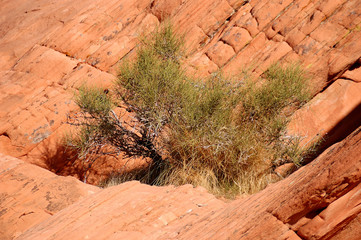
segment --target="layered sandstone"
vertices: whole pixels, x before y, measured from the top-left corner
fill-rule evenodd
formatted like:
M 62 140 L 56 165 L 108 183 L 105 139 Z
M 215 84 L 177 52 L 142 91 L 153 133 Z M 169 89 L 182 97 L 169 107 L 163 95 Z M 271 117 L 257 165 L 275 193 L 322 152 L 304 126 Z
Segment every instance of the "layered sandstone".
M 83 165 L 75 160 L 73 154 L 62 147 L 62 135 L 69 130 L 65 123 L 67 113 L 77 111 L 72 97 L 75 90 L 84 83 L 108 87 L 115 78 L 119 62 L 123 59 L 134 57 L 139 35 L 154 30 L 167 17 L 171 20 L 179 33 L 184 35 L 187 51 L 185 62 L 188 72 L 204 77 L 222 68 L 225 73 L 240 76 L 237 80 L 242 81 L 241 73 L 246 70 L 252 77 L 259 77 L 274 62 L 288 63 L 299 62 L 309 72 L 314 98 L 294 115 L 288 129 L 288 135 L 299 136 L 306 146 L 322 137 L 325 148 L 346 137 L 360 125 L 361 87 L 361 0 L 355 0 L 272 0 L 262 1 L 208 0 L 132 1 L 118 0 L 48 1 L 0 0 L 0 152 L 10 156 L 1 156 L 0 169 L 0 210 L 1 238 L 12 238 L 38 223 L 43 222 L 26 232 L 20 239 L 34 239 L 38 236 L 60 238 L 70 226 L 74 237 L 132 237 L 141 239 L 150 235 L 155 238 L 198 239 L 246 238 L 251 239 L 360 239 L 359 191 L 360 175 L 360 135 L 359 130 L 342 142 L 330 148 L 318 158 L 286 179 L 253 196 L 226 205 L 199 189 L 193 189 L 188 186 L 177 189 L 170 187 L 160 188 L 145 186 L 134 182 L 104 190 L 88 186 L 70 178 L 60 178 L 44 170 L 21 161 L 33 163 L 61 175 L 71 175 L 83 180 L 85 175 L 93 183 L 122 166 L 124 158 L 97 162 L 91 171 L 84 173 Z M 103 233 L 96 226 L 106 226 Z M 90 218 L 93 210 L 98 218 Z M 88 198 L 89 191 L 96 192 Z M 84 235 L 76 235 L 77 230 Z M 66 217 L 70 212 L 73 218 Z
M 301 110 L 291 128 L 291 133 L 300 135 L 308 141 L 318 135 L 326 136 L 332 134 L 340 121 L 357 108 L 361 101 L 360 96 L 357 92 L 360 78 L 360 65 L 361 49 L 358 40 L 361 36 L 359 29 L 361 11 L 358 0 L 318 1 L 274 1 L 233 1 L 229 0 L 195 1 L 178 0 L 166 1 L 124 1 L 120 0 L 96 1 L 85 0 L 80 3 L 65 1 L 50 3 L 44 0 L 34 4 L 20 0 L 2 2 L 0 33 L 1 70 L 0 147 L 1 152 L 50 168 L 38 159 L 45 155 L 44 144 L 53 146 L 48 155 L 54 155 L 56 147 L 49 138 L 60 138 L 66 114 L 75 109 L 72 100 L 73 91 L 84 82 L 106 86 L 114 79 L 119 61 L 125 57 L 134 55 L 134 49 L 140 35 L 153 29 L 162 21 L 167 18 L 171 20 L 179 33 L 184 35 L 188 53 L 186 62 L 189 72 L 204 76 L 222 68 L 226 74 L 239 74 L 246 69 L 252 76 L 260 76 L 272 62 L 300 62 L 309 71 L 314 95 L 334 82 L 333 87 L 317 99 L 326 99 L 327 104 L 320 105 L 318 100 L 314 100 L 305 109 L 311 109 L 316 114 L 309 116 Z M 333 107 L 333 111 L 323 111 L 330 103 Z
M 159 187 L 143 185 L 136 182 L 130 182 L 100 191 L 66 208 L 39 224 L 29 229 L 16 239 L 120 239 L 124 238 L 129 239 L 296 239 L 359 239 L 361 235 L 359 224 L 361 213 L 361 127 L 343 141 L 331 147 L 311 163 L 279 182 L 271 185 L 261 192 L 227 204 L 215 198 L 200 188 L 195 189 L 189 185 L 176 188 L 171 186 L 165 187 Z
M 53 215 L 57 212 L 69 206 L 83 198 L 91 195 L 99 191 L 99 188 L 90 185 L 84 184 L 71 177 L 61 177 L 34 165 L 26 163 L 18 159 L 0 154 L 0 239 L 13 239 L 29 228 L 39 223 Z

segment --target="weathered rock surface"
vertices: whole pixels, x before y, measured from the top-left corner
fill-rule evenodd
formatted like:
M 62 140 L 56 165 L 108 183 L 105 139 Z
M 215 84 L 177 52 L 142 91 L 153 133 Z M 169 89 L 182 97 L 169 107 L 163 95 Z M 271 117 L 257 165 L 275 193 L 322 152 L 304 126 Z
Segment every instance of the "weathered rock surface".
M 57 223 L 58 227 L 54 228 L 50 227 L 43 233 L 38 234 L 34 239 L 46 239 L 50 237 L 45 232 L 57 235 L 61 238 L 74 239 L 79 239 L 80 234 L 92 239 L 104 239 L 124 237 L 128 239 L 132 239 L 140 237 L 145 238 L 149 233 L 155 237 L 160 234 L 160 230 L 172 222 L 183 218 L 187 215 L 197 217 L 224 207 L 225 203 L 207 192 L 202 188 L 193 188 L 190 184 L 177 188 L 172 186 L 164 187 L 153 187 L 135 182 L 130 182 L 104 190 L 81 182 L 71 177 L 58 176 L 42 168 L 5 155 L 0 155 L 0 239 L 13 239 L 19 237 L 23 231 L 30 228 L 46 219 L 51 218 L 50 222 L 54 223 L 58 221 L 56 213 L 63 209 L 67 209 L 67 214 L 60 217 L 64 219 Z M 112 228 L 103 228 L 107 226 L 118 226 L 119 232 Z M 58 231 L 63 227 L 67 228 L 64 235 Z M 75 221 L 82 221 L 79 226 Z M 68 226 L 70 218 L 73 223 Z
M 207 212 L 218 210 L 226 204 L 207 193 L 202 188 L 195 189 L 190 185 L 186 185 L 178 188 L 170 187 L 153 187 L 135 182 L 130 182 L 117 186 L 108 188 L 89 198 L 84 201 L 80 201 L 68 208 L 66 212 L 60 213 L 56 215 L 49 221 L 44 223 L 37 228 L 31 229 L 24 235 L 17 239 L 48 239 L 50 238 L 61 239 L 67 238 L 72 239 L 115 239 L 119 238 L 134 239 L 154 239 L 161 235 L 163 228 L 172 223 L 188 216 L 195 218 L 203 215 Z M 48 229 L 43 232 L 38 232 L 38 229 Z
M 37 224 L 53 215 L 57 212 L 80 200 L 84 197 L 88 197 L 94 193 L 98 192 L 99 188 L 79 182 L 77 179 L 70 177 L 61 177 L 34 165 L 22 161 L 15 158 L 0 154 L 0 239 L 13 239 L 21 234 L 25 230 Z
M 145 32 L 149 32 L 169 17 L 177 31 L 185 36 L 187 52 L 187 71 L 203 77 L 221 68 L 228 74 L 240 74 L 246 69 L 251 76 L 258 77 L 274 62 L 288 63 L 299 62 L 309 71 L 314 99 L 295 114 L 288 128 L 289 134 L 302 136 L 304 144 L 310 144 L 314 139 L 325 138 L 325 148 L 347 136 L 360 125 L 361 117 L 361 60 L 361 0 L 286 0 L 248 1 L 226 0 L 208 0 L 134 1 L 116 0 L 48 1 L 0 0 L 0 152 L 43 167 L 59 174 L 83 177 L 79 163 L 68 161 L 69 155 L 61 146 L 61 136 L 68 129 L 64 123 L 67 113 L 76 110 L 72 98 L 73 92 L 83 83 L 108 87 L 115 78 L 119 62 L 124 58 L 134 57 L 138 37 Z M 1 238 L 11 238 L 43 220 L 45 221 L 26 232 L 20 239 L 68 238 L 67 228 L 72 237 L 142 239 L 152 237 L 162 239 L 220 239 L 229 237 L 235 239 L 360 239 L 360 141 L 360 133 L 357 131 L 344 141 L 332 147 L 315 161 L 278 183 L 253 196 L 226 205 L 200 190 L 187 187 L 176 189 L 172 187 L 160 188 L 145 186 L 135 182 L 99 191 L 88 198 L 74 204 L 92 188 L 70 178 L 59 178 L 38 168 L 9 157 L 0 156 L 0 224 Z M 111 172 L 121 164 L 121 158 L 111 162 L 100 162 L 90 174 L 92 181 Z M 54 211 L 46 210 L 49 205 L 57 206 Z M 52 198 L 52 205 L 47 198 L 48 190 Z
M 352 231 L 355 223 L 347 225 L 353 221 L 357 222 L 361 211 L 360 205 L 361 159 L 361 129 L 358 129 L 345 140 L 333 146 L 307 166 L 303 167 L 285 179 L 268 187 L 259 193 L 230 204 L 222 211 L 202 218 L 194 228 L 185 230 L 178 235 L 176 239 L 187 239 L 191 238 L 202 239 L 311 239 L 331 239 L 334 234 L 342 236 L 347 231 L 355 233 L 345 239 L 357 239 L 361 236 L 359 231 Z
M 329 146 L 331 144 L 345 137 L 356 128 L 360 125 L 361 119 L 361 85 L 359 82 L 340 78 L 324 91 L 313 98 L 309 103 L 294 114 L 288 128 L 289 134 L 302 137 L 302 144 L 307 146 L 321 139 L 322 144 Z
M 326 2 L 318 0 L 277 1 L 273 0 L 266 1 L 200 0 L 191 1 L 183 0 L 161 1 L 85 0 L 80 3 L 72 1 L 49 2 L 44 0 L 40 0 L 35 4 L 20 0 L 8 1 L 2 0 L 0 14 L 0 54 L 1 58 L 0 77 L 0 151 L 36 164 L 44 166 L 39 160 L 39 144 L 46 143 L 51 135 L 55 135 L 59 138 L 62 126 L 66 118 L 66 113 L 75 109 L 72 100 L 73 91 L 83 82 L 108 86 L 115 77 L 119 60 L 125 57 L 132 57 L 140 34 L 151 31 L 162 21 L 167 18 L 171 20 L 179 33 L 184 34 L 188 56 L 188 71 L 204 77 L 221 67 L 227 74 L 239 74 L 246 69 L 252 76 L 260 76 L 274 61 L 289 62 L 298 61 L 309 69 L 314 95 L 340 78 L 358 82 L 361 52 L 359 41 L 360 35 L 361 12 L 359 0 L 348 1 L 344 0 Z M 298 133 L 312 139 L 317 134 L 329 134 L 335 125 L 360 103 L 359 95 L 350 100 L 335 93 L 334 99 L 342 98 L 346 100 L 347 109 L 324 114 L 324 119 L 332 118 L 325 127 L 324 120 L 318 121 L 317 117 L 305 118 L 311 123 L 303 129 L 296 129 Z M 348 88 L 355 93 L 358 85 L 354 84 Z M 322 114 L 321 106 L 310 107 Z
M 210 195 L 200 188 L 196 189 L 188 185 L 177 188 L 171 187 L 152 187 L 134 182 L 130 182 L 100 191 L 66 208 L 39 224 L 31 228 L 16 239 L 117 239 L 121 238 L 134 239 L 341 239 L 337 236 L 344 236 L 348 239 L 359 239 L 361 235 L 359 224 L 361 212 L 361 127 L 343 141 L 331 147 L 311 163 L 279 182 L 254 195 L 226 204 Z

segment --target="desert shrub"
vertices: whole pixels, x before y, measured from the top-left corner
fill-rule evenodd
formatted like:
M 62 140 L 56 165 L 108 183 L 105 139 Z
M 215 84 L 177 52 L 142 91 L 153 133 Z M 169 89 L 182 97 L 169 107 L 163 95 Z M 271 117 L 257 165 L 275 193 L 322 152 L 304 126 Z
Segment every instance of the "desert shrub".
M 207 79 L 197 79 L 187 76 L 181 67 L 182 47 L 182 40 L 174 34 L 171 26 L 168 25 L 159 29 L 149 37 L 143 38 L 134 61 L 125 61 L 121 67 L 113 98 L 98 89 L 80 89 L 76 99 L 83 115 L 75 121 L 80 127 L 79 136 L 70 144 L 83 152 L 82 156 L 89 157 L 89 152 L 97 154 L 108 154 L 101 149 L 106 145 L 117 153 L 125 151 L 130 156 L 142 156 L 153 160 L 147 169 L 133 174 L 125 174 L 116 177 L 122 181 L 130 179 L 138 179 L 144 182 L 158 185 L 173 184 L 178 185 L 187 183 L 204 186 L 213 193 L 231 196 L 240 193 L 253 193 L 265 187 L 272 179 L 270 174 L 273 162 L 280 159 L 297 163 L 302 162 L 302 153 L 296 141 L 284 141 L 281 137 L 287 122 L 287 116 L 283 112 L 286 107 L 297 109 L 309 99 L 306 79 L 300 67 L 296 65 L 284 67 L 274 64 L 264 74 L 262 82 L 247 78 L 241 82 L 225 78 L 221 73 L 216 73 Z M 120 120 L 111 108 L 117 105 L 121 105 L 134 115 L 138 123 L 137 127 Z
M 67 123 L 77 127 L 76 133 L 65 137 L 66 145 L 76 151 L 79 158 L 83 160 L 85 170 L 88 170 L 98 158 L 105 155 L 112 156 L 116 156 L 121 153 L 128 157 L 141 156 L 147 159 L 152 159 L 156 166 L 162 166 L 161 157 L 158 153 L 153 143 L 152 139 L 148 134 L 148 128 L 134 126 L 133 121 L 123 121 L 119 115 L 114 112 L 113 108 L 117 102 L 101 88 L 81 86 L 75 97 L 75 101 L 80 108 L 80 112 L 73 116 L 68 116 Z M 128 179 L 138 179 L 142 178 L 144 182 L 151 182 L 150 178 L 155 178 L 151 175 L 157 175 L 155 167 L 151 169 L 143 170 L 128 175 Z M 83 180 L 86 181 L 86 172 Z
M 252 79 L 245 80 L 242 85 L 223 78 L 223 75 L 216 75 L 211 78 L 196 88 L 192 95 L 195 99 L 187 99 L 179 118 L 171 125 L 168 144 L 171 155 L 171 163 L 161 180 L 161 184 L 179 184 L 192 183 L 196 185 L 200 182 L 214 193 L 227 194 L 242 192 L 253 193 L 265 187 L 271 180 L 269 169 L 274 160 L 281 158 L 285 162 L 294 162 L 298 164 L 302 161 L 303 151 L 298 145 L 297 138 L 285 141 L 281 138 L 287 123 L 287 118 L 282 112 L 285 107 L 294 105 L 295 109 L 306 102 L 308 96 L 306 85 L 306 80 L 303 76 L 301 69 L 297 66 L 288 66 L 284 68 L 275 64 L 264 74 L 265 80 L 259 87 Z

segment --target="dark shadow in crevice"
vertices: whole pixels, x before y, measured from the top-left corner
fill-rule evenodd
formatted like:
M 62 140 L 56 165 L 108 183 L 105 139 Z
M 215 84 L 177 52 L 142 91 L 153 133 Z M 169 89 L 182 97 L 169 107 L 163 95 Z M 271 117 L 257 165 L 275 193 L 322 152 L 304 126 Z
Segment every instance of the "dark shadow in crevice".
M 332 75 L 329 75 L 326 82 L 328 84 L 319 92 L 322 92 L 326 90 L 329 86 L 337 80 L 347 71 L 351 71 L 361 67 L 361 58 L 359 58 L 353 63 L 349 65 L 342 70 Z
M 79 164 L 78 156 L 76 152 L 60 143 L 58 143 L 54 146 L 43 144 L 43 147 L 40 149 L 41 153 L 40 155 L 43 163 L 45 164 L 48 170 L 58 175 L 63 176 L 73 176 L 83 181 L 85 174 L 86 170 L 84 168 L 82 164 Z
M 305 215 L 306 218 L 311 219 L 312 219 L 318 215 L 324 210 L 327 208 L 324 204 L 323 206 L 322 206 L 319 208 L 312 211 L 311 211 Z
M 6 137 L 10 139 L 10 138 L 7 132 L 2 133 L 4 134 L 0 134 L 1 137 L 1 135 Z
M 141 163 L 139 167 L 129 168 L 131 169 L 126 168 L 125 164 L 123 170 L 114 170 L 113 172 L 106 174 L 107 171 L 101 171 L 99 170 L 108 168 L 107 161 L 113 157 L 117 160 L 117 155 L 113 155 L 109 154 L 101 155 L 87 159 L 80 159 L 76 150 L 68 147 L 60 141 L 54 145 L 55 144 L 44 143 L 39 150 L 39 154 L 35 156 L 44 164 L 43 167 L 59 176 L 72 176 L 83 182 L 91 184 L 98 184 L 102 182 L 101 180 L 106 181 L 112 178 L 118 178 L 119 183 L 133 180 L 137 180 L 143 183 L 154 185 L 160 174 L 166 165 L 162 160 L 158 154 L 151 160 L 147 164 Z M 140 155 L 135 155 L 132 157 L 143 157 Z M 125 155 L 122 160 L 127 159 Z M 93 167 L 94 163 L 98 166 Z M 91 175 L 91 179 L 87 179 Z
M 352 71 L 356 69 L 361 67 L 361 63 L 360 59 L 358 60 L 347 70 Z
M 335 143 L 340 141 L 347 137 L 349 135 L 358 128 L 361 124 L 361 103 L 356 107 L 343 119 L 331 130 L 329 132 L 322 145 L 325 149 L 329 147 Z
M 326 136 L 323 136 L 323 138 L 316 147 L 315 150 L 310 152 L 304 159 L 304 165 L 310 162 L 318 156 L 325 150 L 334 144 L 343 140 L 358 128 L 361 124 L 361 103 L 351 111 L 346 117 L 336 124 L 334 128 L 329 131 Z
M 318 215 L 324 210 L 327 208 L 328 204 L 324 202 L 320 202 L 320 204 L 319 205 L 314 207 L 314 209 L 306 208 L 302 211 L 290 216 L 289 221 L 286 222 L 291 225 L 295 225 L 299 222 L 298 221 L 305 217 L 306 218 L 310 220 L 311 220 Z

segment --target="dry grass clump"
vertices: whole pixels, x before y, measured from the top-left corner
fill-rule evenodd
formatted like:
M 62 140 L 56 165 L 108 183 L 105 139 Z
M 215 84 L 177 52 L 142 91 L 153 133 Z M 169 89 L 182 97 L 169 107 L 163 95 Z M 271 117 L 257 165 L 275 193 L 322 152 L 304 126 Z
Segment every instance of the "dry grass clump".
M 309 99 L 306 80 L 300 67 L 295 65 L 284 67 L 274 64 L 264 74 L 264 82 L 257 87 L 254 80 L 247 79 L 241 82 L 228 80 L 219 73 L 206 80 L 199 80 L 187 76 L 182 69 L 180 60 L 182 56 L 182 40 L 174 35 L 172 28 L 169 25 L 159 29 L 149 38 L 143 38 L 136 61 L 123 63 L 115 88 L 117 93 L 112 100 L 99 90 L 80 89 L 76 102 L 86 114 L 92 116 L 79 124 L 82 125 L 78 138 L 71 144 L 85 153 L 93 148 L 95 138 L 100 144 L 108 144 L 122 151 L 127 151 L 130 156 L 145 156 L 154 160 L 147 169 L 119 178 L 123 181 L 135 178 L 147 183 L 160 185 L 171 184 L 179 185 L 188 183 L 203 186 L 214 193 L 230 197 L 240 193 L 253 193 L 265 187 L 272 179 L 270 174 L 273 161 L 292 161 L 296 163 L 302 162 L 302 152 L 295 141 L 286 141 L 281 138 L 287 122 L 287 117 L 283 111 L 286 107 L 293 106 L 295 110 Z M 126 123 L 119 121 L 110 107 L 120 102 L 126 106 L 129 111 L 135 113 L 139 124 L 136 130 L 137 134 L 127 128 Z

